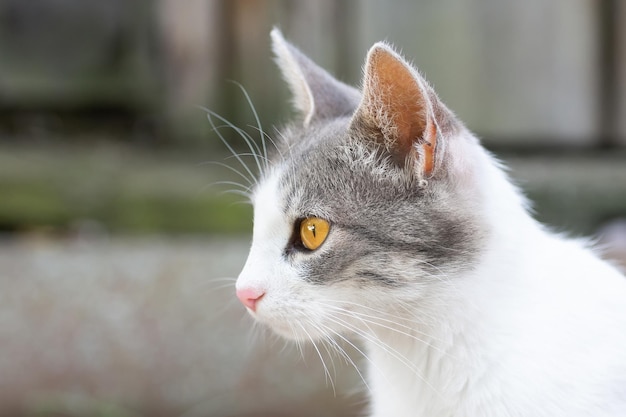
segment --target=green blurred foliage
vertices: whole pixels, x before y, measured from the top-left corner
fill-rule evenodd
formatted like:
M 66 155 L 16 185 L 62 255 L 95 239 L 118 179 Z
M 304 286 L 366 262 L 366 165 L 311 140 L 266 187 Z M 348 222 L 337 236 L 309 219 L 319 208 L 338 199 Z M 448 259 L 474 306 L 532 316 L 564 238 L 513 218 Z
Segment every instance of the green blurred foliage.
M 63 233 L 77 229 L 84 225 L 91 225 L 103 231 L 136 234 L 164 232 L 175 234 L 220 233 L 249 233 L 251 228 L 251 207 L 242 196 L 230 194 L 223 186 L 211 185 L 224 180 L 237 181 L 228 170 L 206 164 L 196 155 L 169 154 L 142 151 L 120 146 L 103 145 L 93 148 L 45 148 L 3 147 L 0 151 L 0 226 L 8 231 L 49 230 Z

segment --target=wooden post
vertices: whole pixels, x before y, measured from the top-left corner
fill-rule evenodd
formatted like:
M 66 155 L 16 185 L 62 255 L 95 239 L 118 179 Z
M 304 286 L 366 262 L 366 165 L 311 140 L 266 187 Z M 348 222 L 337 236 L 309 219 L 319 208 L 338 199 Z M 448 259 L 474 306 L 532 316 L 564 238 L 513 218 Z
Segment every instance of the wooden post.
M 617 4 L 616 17 L 617 15 L 616 32 L 616 50 L 614 51 L 616 55 L 616 68 L 617 72 L 615 88 L 618 90 L 618 97 L 616 105 L 617 143 L 626 148 L 626 2 L 615 0 Z
M 173 135 L 181 139 L 190 138 L 195 139 L 208 130 L 208 124 L 199 106 L 211 106 L 210 97 L 216 97 L 217 79 L 221 73 L 219 54 L 221 38 L 220 17 L 220 0 L 186 0 L 182 2 L 175 0 L 159 0 L 157 14 L 161 32 L 161 48 L 164 71 L 165 117 Z

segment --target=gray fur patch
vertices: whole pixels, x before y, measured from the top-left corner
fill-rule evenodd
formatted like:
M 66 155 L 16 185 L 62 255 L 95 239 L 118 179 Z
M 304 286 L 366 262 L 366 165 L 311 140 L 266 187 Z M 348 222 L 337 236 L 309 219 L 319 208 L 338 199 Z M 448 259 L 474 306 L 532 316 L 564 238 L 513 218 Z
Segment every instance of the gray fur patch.
M 487 232 L 484 222 L 475 213 L 472 202 L 463 200 L 464 193 L 455 192 L 455 184 L 443 177 L 430 180 L 425 188 L 410 166 L 400 166 L 372 141 L 365 141 L 348 128 L 350 121 L 347 117 L 315 125 L 287 138 L 291 145 L 288 158 L 283 162 L 284 166 L 281 182 L 285 216 L 293 221 L 306 216 L 318 216 L 329 220 L 332 225 L 328 240 L 315 252 L 287 255 L 289 262 L 298 263 L 306 273 L 304 279 L 315 284 L 331 284 L 341 282 L 353 282 L 357 285 L 392 287 L 408 285 L 416 281 L 440 279 L 472 268 L 478 257 Z

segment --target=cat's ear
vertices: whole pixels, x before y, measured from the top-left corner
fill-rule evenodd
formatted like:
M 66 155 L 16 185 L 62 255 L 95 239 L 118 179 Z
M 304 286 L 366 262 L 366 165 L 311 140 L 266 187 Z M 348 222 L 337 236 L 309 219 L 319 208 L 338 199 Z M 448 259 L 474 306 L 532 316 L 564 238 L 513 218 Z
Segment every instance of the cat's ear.
M 279 29 L 275 28 L 271 31 L 272 45 L 277 63 L 292 93 L 294 106 L 304 119 L 304 125 L 308 126 L 312 121 L 352 115 L 360 99 L 360 93 L 355 89 L 337 80 L 307 57 L 295 47 L 285 40 Z
M 419 161 L 424 175 L 428 177 L 433 174 L 440 130 L 435 114 L 435 106 L 439 106 L 438 100 L 434 92 L 420 74 L 389 46 L 384 43 L 377 43 L 369 51 L 365 65 L 363 83 L 363 98 L 353 118 L 351 128 L 360 132 L 361 136 L 372 138 L 383 143 L 387 150 L 401 164 Z

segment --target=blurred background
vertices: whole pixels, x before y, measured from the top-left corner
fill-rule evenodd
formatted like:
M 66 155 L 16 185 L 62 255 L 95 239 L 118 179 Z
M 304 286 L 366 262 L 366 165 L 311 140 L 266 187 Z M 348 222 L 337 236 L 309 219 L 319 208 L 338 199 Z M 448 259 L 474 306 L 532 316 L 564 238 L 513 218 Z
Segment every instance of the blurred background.
M 269 51 L 269 30 L 278 25 L 288 39 L 341 80 L 358 85 L 366 51 L 376 40 L 390 40 L 420 69 L 452 110 L 511 168 L 511 174 L 535 203 L 536 216 L 556 230 L 594 236 L 606 249 L 607 256 L 626 266 L 626 2 L 619 0 L 489 0 L 392 1 L 216 0 L 0 0 L 0 379 L 0 416 L 173 416 L 356 415 L 364 403 L 353 390 L 360 377 L 337 357 L 331 385 L 314 350 L 299 351 L 261 333 L 251 337 L 251 321 L 233 299 L 233 280 L 245 260 L 251 232 L 251 208 L 217 182 L 242 180 L 233 171 L 213 162 L 237 165 L 207 119 L 206 107 L 258 138 L 256 113 L 267 133 L 291 118 L 289 97 Z M 246 152 L 245 143 L 223 122 L 214 118 L 217 129 L 237 151 Z

